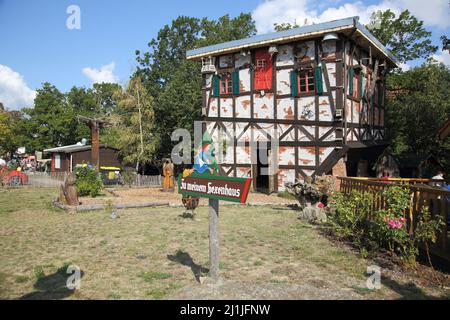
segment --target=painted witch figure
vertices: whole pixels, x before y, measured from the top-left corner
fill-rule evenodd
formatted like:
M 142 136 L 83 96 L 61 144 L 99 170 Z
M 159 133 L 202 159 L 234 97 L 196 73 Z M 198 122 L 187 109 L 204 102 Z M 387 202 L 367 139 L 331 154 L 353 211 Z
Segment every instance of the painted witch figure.
M 203 136 L 201 149 L 199 148 L 194 158 L 194 165 L 193 169 L 198 173 L 202 174 L 206 172 L 212 174 L 219 174 L 219 167 L 216 160 L 215 155 L 215 150 L 211 138 L 206 131 Z
M 207 132 L 205 132 L 202 139 L 202 145 L 197 151 L 194 157 L 194 165 L 192 169 L 184 169 L 182 176 L 185 177 L 190 176 L 193 172 L 210 174 L 219 174 L 219 167 L 216 160 L 214 147 L 212 143 L 212 139 Z M 195 209 L 197 208 L 200 199 L 197 197 L 183 195 L 182 202 L 186 210 L 190 210 L 192 212 L 184 212 L 183 217 L 188 217 L 193 218 L 195 215 Z

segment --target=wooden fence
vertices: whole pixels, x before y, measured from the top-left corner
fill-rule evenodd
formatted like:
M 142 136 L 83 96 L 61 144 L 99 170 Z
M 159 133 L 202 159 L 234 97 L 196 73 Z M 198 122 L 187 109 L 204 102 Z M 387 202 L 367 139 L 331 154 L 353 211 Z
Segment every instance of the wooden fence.
M 162 186 L 162 179 L 160 175 L 143 175 L 138 174 L 136 177 L 135 181 L 132 186 L 139 187 L 141 187 Z
M 25 174 L 28 176 L 28 182 L 25 186 L 41 188 L 42 187 L 58 187 L 65 182 L 64 181 L 67 176 L 67 172 L 55 172 L 51 173 L 41 172 L 34 172 Z
M 337 177 L 340 181 L 340 191 L 347 193 L 354 190 L 364 193 L 371 193 L 373 197 L 372 211 L 384 209 L 386 204 L 382 191 L 389 186 L 399 186 L 409 190 L 410 196 L 410 203 L 407 209 L 407 227 L 410 235 L 413 235 L 417 221 L 417 216 L 426 205 L 432 216 L 441 216 L 445 222 L 445 225 L 438 241 L 431 249 L 432 253 L 441 257 L 450 262 L 450 243 L 449 230 L 448 226 L 450 214 L 450 191 L 432 186 L 443 182 L 440 180 L 423 179 L 377 178 L 363 178 Z
M 59 187 L 64 181 L 68 174 L 67 172 L 54 172 L 50 173 L 42 172 L 32 172 L 30 173 L 25 173 L 28 177 L 28 181 L 26 184 L 16 185 L 13 187 L 25 187 L 23 186 L 40 188 L 43 187 Z M 137 174 L 132 184 L 132 187 L 147 187 L 162 186 L 162 179 L 160 175 L 143 175 Z M 11 187 L 9 186 L 3 186 L 6 187 Z

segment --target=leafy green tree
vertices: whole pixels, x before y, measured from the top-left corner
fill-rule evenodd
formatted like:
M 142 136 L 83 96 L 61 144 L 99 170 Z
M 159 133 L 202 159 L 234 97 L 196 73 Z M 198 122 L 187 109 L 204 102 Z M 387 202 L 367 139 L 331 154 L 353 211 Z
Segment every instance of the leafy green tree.
M 127 86 L 116 92 L 115 98 L 118 103 L 119 113 L 110 118 L 116 128 L 118 135 L 118 147 L 125 163 L 128 164 L 136 164 L 137 170 L 142 163 L 151 163 L 154 158 L 155 147 L 156 143 L 154 132 L 155 121 L 154 120 L 153 99 L 148 92 L 139 76 L 135 75 L 130 80 Z
M 395 56 L 402 62 L 420 58 L 427 58 L 437 51 L 438 47 L 433 45 L 431 39 L 431 32 L 427 31 L 423 28 L 423 21 L 419 21 L 416 17 L 412 16 L 408 10 L 404 10 L 398 16 L 389 9 L 385 11 L 377 11 L 372 14 L 370 23 L 366 27 L 379 39 L 381 43 L 388 47 Z
M 211 20 L 207 18 L 200 19 L 182 16 L 172 21 L 171 25 L 166 25 L 158 32 L 158 36 L 149 42 L 150 51 L 143 53 L 136 51 L 139 66 L 135 74 L 142 76 L 144 84 L 148 91 L 154 98 L 154 105 L 156 125 L 155 132 L 157 144 L 156 151 L 158 159 L 169 155 L 173 145 L 170 140 L 171 131 L 176 128 L 184 128 L 193 131 L 193 122 L 200 119 L 201 111 L 201 78 L 200 65 L 195 62 L 186 61 L 186 51 L 198 47 L 244 38 L 256 34 L 256 28 L 250 14 L 243 13 L 233 19 L 226 15 L 216 20 Z
M 274 23 L 274 29 L 276 32 L 288 30 L 299 27 L 300 26 L 295 23 L 296 24 L 286 23 Z
M 444 36 L 440 36 L 442 37 L 440 38 L 442 42 L 443 50 L 447 50 L 450 51 L 450 40 L 447 36 L 443 35 Z
M 449 68 L 430 59 L 427 63 L 405 72 L 392 73 L 387 79 L 389 97 L 385 115 L 387 140 L 391 142 L 394 153 L 399 154 L 405 153 L 428 154 L 435 154 L 443 164 L 449 162 L 450 145 L 448 141 L 440 141 L 437 136 L 438 130 L 450 114 L 450 94 L 448 89 L 450 85 L 450 72 Z
M 242 13 L 238 16 L 232 19 L 228 14 L 218 18 L 218 20 L 210 20 L 207 18 L 203 18 L 200 23 L 201 35 L 196 41 L 195 46 L 198 47 L 210 45 L 235 40 L 245 38 L 256 34 L 256 28 L 253 20 L 251 14 L 247 13 Z
M 16 141 L 14 133 L 14 127 L 13 129 L 14 124 L 10 114 L 4 109 L 2 104 L 0 107 L 0 157 L 5 157 L 7 154 L 12 152 L 16 148 L 15 141 Z
M 71 129 L 77 141 L 79 141 L 83 138 L 90 138 L 90 129 L 83 123 L 79 123 L 76 119 L 77 114 L 89 117 L 105 117 L 110 115 L 115 112 L 117 108 L 117 104 L 113 97 L 115 92 L 121 88 L 118 84 L 108 83 L 95 83 L 92 88 L 76 87 L 75 86 L 66 94 L 69 108 L 73 114 L 73 121 L 71 125 Z M 110 134 L 110 130 L 107 129 L 102 132 L 102 136 Z M 104 139 L 110 142 L 114 139 Z
M 142 54 L 139 50 L 136 50 L 136 58 L 139 65 L 137 72 L 143 80 L 147 89 L 153 97 L 157 97 L 167 83 L 171 78 L 175 71 L 185 59 L 186 50 L 193 49 L 200 31 L 200 23 L 199 19 L 185 16 L 181 16 L 174 20 L 171 25 L 166 25 L 159 30 L 157 37 L 151 40 L 148 44 L 150 50 Z
M 26 108 L 22 109 L 24 116 L 18 125 L 17 131 L 22 133 L 23 145 L 31 152 L 37 150 L 74 143 L 76 139 L 71 130 L 73 121 L 73 112 L 68 106 L 66 96 L 62 93 L 54 86 L 46 81 L 41 88 L 37 90 L 34 108 Z
M 171 146 L 171 135 L 174 130 L 178 128 L 184 128 L 193 131 L 193 121 L 201 119 L 201 73 L 199 63 L 191 61 L 185 61 L 175 73 L 173 77 L 164 90 L 158 97 L 158 109 L 160 112 L 158 115 L 158 125 L 156 129 L 159 139 L 159 147 L 167 152 L 166 153 L 170 152 L 169 148 L 164 148 L 164 146 Z M 162 157 L 166 154 L 161 154 L 158 156 Z
M 90 137 L 90 130 L 86 124 L 78 122 L 76 118 L 79 114 L 80 115 L 91 117 L 96 117 L 99 113 L 98 107 L 97 103 L 96 98 L 91 89 L 87 89 L 83 87 L 74 87 L 66 94 L 68 106 L 68 112 L 72 113 L 71 130 L 74 136 L 76 141 L 80 141 L 84 138 L 89 139 Z
M 94 83 L 91 91 L 94 95 L 96 100 L 96 107 L 97 105 L 96 111 L 98 115 L 105 116 L 110 115 L 116 111 L 117 107 L 117 103 L 114 98 L 114 95 L 116 91 L 120 90 L 120 85 L 115 83 Z

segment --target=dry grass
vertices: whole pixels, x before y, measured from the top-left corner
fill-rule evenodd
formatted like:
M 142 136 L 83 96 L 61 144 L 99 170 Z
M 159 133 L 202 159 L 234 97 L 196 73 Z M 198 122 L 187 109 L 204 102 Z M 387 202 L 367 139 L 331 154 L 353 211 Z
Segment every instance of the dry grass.
M 199 208 L 195 220 L 182 218 L 182 208 L 152 208 L 118 211 L 119 218 L 111 220 L 107 212 L 100 211 L 70 215 L 51 206 L 51 199 L 57 192 L 51 189 L 17 189 L 0 193 L 0 298 L 142 299 L 159 299 L 167 297 L 183 287 L 196 284 L 199 277 L 207 274 L 208 258 L 208 231 L 207 208 Z M 399 293 L 386 286 L 375 292 L 364 290 L 366 278 L 365 271 L 370 262 L 358 257 L 348 249 L 335 246 L 314 227 L 297 219 L 298 213 L 285 207 L 256 207 L 222 206 L 220 214 L 219 232 L 220 236 L 221 274 L 227 280 L 251 283 L 307 284 L 318 288 L 343 289 L 360 294 L 362 298 L 400 298 L 410 291 Z M 81 289 L 74 292 L 65 289 L 65 269 L 68 264 L 75 264 L 82 269 Z M 425 297 L 429 291 L 419 292 Z

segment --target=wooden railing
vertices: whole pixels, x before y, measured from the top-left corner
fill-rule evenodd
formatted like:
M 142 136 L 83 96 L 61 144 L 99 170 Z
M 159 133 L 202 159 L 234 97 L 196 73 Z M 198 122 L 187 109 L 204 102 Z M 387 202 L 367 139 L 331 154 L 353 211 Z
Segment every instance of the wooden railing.
M 340 191 L 346 193 L 356 190 L 362 193 L 369 193 L 373 195 L 372 211 L 384 209 L 386 204 L 382 191 L 388 186 L 398 186 L 409 190 L 410 196 L 410 203 L 407 212 L 407 227 L 410 235 L 413 235 L 417 221 L 417 216 L 426 205 L 429 209 L 431 216 L 441 216 L 445 222 L 445 225 L 438 241 L 431 249 L 432 253 L 446 259 L 450 263 L 450 241 L 448 224 L 450 215 L 450 191 L 432 185 L 444 183 L 442 180 L 422 179 L 381 178 L 337 177 L 340 181 Z

